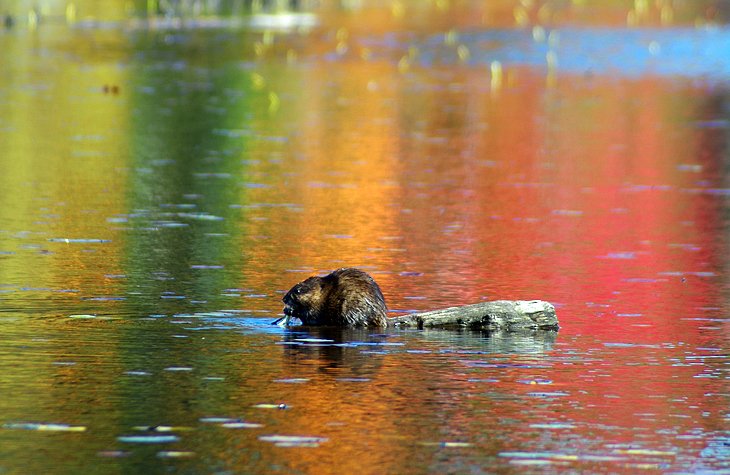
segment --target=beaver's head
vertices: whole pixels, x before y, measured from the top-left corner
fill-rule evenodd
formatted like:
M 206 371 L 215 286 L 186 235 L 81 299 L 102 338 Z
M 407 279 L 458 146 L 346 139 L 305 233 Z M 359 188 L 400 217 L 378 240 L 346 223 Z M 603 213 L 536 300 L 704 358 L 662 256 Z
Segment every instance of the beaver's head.
M 305 325 L 316 324 L 322 310 L 322 306 L 325 299 L 324 280 L 319 277 L 311 277 L 294 286 L 283 298 L 285 305 L 284 312 L 286 316 L 297 318 Z

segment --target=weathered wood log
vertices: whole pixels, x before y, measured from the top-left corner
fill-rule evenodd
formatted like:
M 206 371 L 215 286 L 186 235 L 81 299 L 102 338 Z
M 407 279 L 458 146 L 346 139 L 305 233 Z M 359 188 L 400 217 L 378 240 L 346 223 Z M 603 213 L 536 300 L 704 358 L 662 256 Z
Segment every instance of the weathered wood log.
M 502 300 L 485 302 L 469 305 L 394 317 L 388 319 L 388 326 L 399 328 L 465 328 L 490 331 L 549 330 L 557 331 L 559 327 L 554 305 L 544 301 L 509 301 Z

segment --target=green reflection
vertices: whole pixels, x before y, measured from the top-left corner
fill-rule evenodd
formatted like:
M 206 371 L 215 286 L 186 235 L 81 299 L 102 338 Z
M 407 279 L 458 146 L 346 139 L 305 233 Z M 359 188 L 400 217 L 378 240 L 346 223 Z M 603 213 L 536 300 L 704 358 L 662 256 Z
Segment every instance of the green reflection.
M 185 296 L 190 300 L 206 300 L 219 294 L 223 289 L 237 286 L 236 275 L 241 265 L 241 251 L 236 249 L 239 210 L 230 205 L 240 202 L 241 177 L 246 173 L 245 157 L 250 118 L 254 113 L 250 108 L 251 87 L 246 74 L 234 68 L 216 67 L 206 53 L 205 43 L 192 36 L 180 36 L 175 41 L 185 42 L 184 48 L 191 54 L 172 56 L 168 36 L 149 33 L 134 37 L 138 57 L 132 66 L 130 121 L 131 125 L 131 169 L 128 196 L 133 235 L 126 256 L 129 289 L 160 297 L 163 292 L 173 292 L 172 296 Z

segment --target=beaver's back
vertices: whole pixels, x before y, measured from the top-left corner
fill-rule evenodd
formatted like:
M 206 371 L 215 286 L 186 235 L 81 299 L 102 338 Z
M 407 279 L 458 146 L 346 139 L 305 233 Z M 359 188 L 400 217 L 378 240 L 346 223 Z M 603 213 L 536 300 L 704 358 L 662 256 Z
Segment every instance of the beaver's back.
M 286 305 L 284 313 L 289 316 L 299 318 L 304 325 L 317 325 L 347 327 L 387 327 L 387 310 L 382 292 L 376 282 L 365 272 L 352 268 L 341 268 L 323 277 L 311 277 L 293 287 L 283 298 Z
M 384 327 L 388 324 L 386 320 L 387 308 L 382 293 L 378 285 L 371 276 L 364 272 L 353 268 L 341 268 L 322 278 L 324 286 L 323 288 L 327 290 L 323 310 L 331 323 L 338 326 L 355 327 L 365 326 L 378 327 Z

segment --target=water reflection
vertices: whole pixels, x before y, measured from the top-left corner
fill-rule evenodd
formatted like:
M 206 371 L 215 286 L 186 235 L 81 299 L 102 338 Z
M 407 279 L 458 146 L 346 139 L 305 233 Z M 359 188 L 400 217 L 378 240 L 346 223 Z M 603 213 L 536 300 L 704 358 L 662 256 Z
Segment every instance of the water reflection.
M 600 6 L 613 30 L 564 27 L 584 20 L 577 6 L 516 9 L 513 2 L 498 2 L 476 16 L 470 3 L 450 20 L 432 3 L 420 10 L 394 5 L 372 17 L 327 10 L 318 13 L 320 29 L 277 34 L 216 28 L 100 29 L 41 24 L 33 33 L 17 27 L 0 34 L 5 59 L 0 84 L 0 321 L 3 337 L 0 347 L 0 471 L 43 473 L 62 465 L 64 471 L 303 472 L 445 473 L 524 470 L 613 471 L 707 471 L 727 469 L 727 336 L 726 228 L 728 99 L 726 57 L 714 50 L 725 43 L 726 28 L 619 29 L 631 14 L 638 25 L 663 24 L 661 2 L 629 11 Z M 267 325 L 281 312 L 283 292 L 303 277 L 346 265 L 363 267 L 376 277 L 394 314 L 496 298 L 549 300 L 558 304 L 561 333 L 485 334 L 468 332 L 285 330 Z M 709 12 L 682 12 L 678 4 L 671 24 L 688 25 Z M 528 21 L 524 29 L 494 30 L 520 21 Z M 536 18 L 545 26 L 544 39 L 533 27 Z

